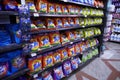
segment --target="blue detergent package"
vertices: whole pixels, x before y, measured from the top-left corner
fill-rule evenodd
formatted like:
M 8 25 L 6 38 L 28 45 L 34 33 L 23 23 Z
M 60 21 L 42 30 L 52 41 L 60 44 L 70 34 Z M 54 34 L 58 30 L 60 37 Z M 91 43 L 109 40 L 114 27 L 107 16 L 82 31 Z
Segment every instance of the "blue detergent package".
M 10 71 L 12 73 L 13 73 L 23 68 L 26 68 L 26 64 L 24 56 L 23 57 L 21 53 L 23 52 L 21 50 L 17 50 L 17 51 L 7 53 L 8 59 L 9 59 L 9 63 L 10 67 L 9 65 Z
M 11 40 L 10 36 L 8 32 L 4 30 L 0 30 L 0 46 L 5 46 L 11 44 Z
M 1 57 L 0 58 L 0 78 L 10 75 L 8 62 L 8 58 L 4 56 L 3 56 Z
M 20 43 L 21 41 L 21 36 L 22 34 L 19 27 L 19 24 L 10 24 L 6 25 L 6 29 L 7 29 L 9 33 L 10 31 L 10 35 L 12 36 L 12 42 L 15 43 Z

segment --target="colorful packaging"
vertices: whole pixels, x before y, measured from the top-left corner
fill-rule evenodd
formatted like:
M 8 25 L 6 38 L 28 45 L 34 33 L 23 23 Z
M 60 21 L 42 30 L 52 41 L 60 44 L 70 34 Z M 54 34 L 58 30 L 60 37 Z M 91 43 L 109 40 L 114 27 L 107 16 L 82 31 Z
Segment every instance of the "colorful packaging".
M 40 56 L 36 56 L 32 58 L 29 58 L 28 61 L 28 68 L 30 69 L 30 73 L 34 73 L 39 71 L 42 70 L 42 57 Z
M 46 19 L 47 28 L 50 29 L 55 29 L 56 28 L 55 23 L 53 19 L 47 18 L 49 19 Z
M 69 40 L 66 34 L 67 33 L 61 33 L 60 36 L 60 42 L 63 44 L 67 43 L 68 41 L 69 43 Z
M 53 56 L 53 60 L 54 64 L 61 61 L 61 55 L 58 51 L 58 50 L 54 52 Z
M 8 64 L 9 66 L 8 62 L 8 58 L 7 57 L 3 57 L 1 58 L 0 59 L 0 78 L 10 75 L 9 68 L 9 67 Z
M 68 14 L 69 13 L 68 10 L 67 6 L 62 6 L 62 10 L 63 14 Z
M 62 66 L 55 68 L 54 71 L 54 80 L 59 80 L 63 78 L 64 76 L 63 69 L 62 71 Z
M 69 46 L 68 49 L 68 55 L 69 57 L 77 55 L 76 54 L 75 49 L 73 44 L 72 46 Z
M 50 40 L 48 34 L 40 34 L 38 37 L 38 41 L 41 49 L 49 48 L 51 45 L 50 44 Z
M 79 12 L 80 8 L 77 6 L 75 6 L 74 9 L 76 15 L 80 13 Z
M 71 27 L 69 23 L 69 20 L 67 18 L 63 18 L 62 20 L 63 22 L 63 26 L 66 27 Z
M 75 23 L 73 19 L 74 18 L 68 18 L 70 26 L 73 27 L 74 27 Z
M 26 63 L 25 58 L 26 57 L 22 56 L 22 51 L 18 50 L 16 51 L 7 53 L 8 58 L 9 60 L 9 64 L 10 72 L 13 73 L 21 69 L 26 67 Z
M 73 6 L 69 5 L 69 9 L 68 7 L 69 11 L 69 13 L 72 14 L 76 13 L 75 12 L 75 11 Z
M 28 5 L 28 8 L 30 12 L 37 12 L 36 7 L 35 9 L 34 1 L 30 0 L 26 0 L 26 4 Z
M 79 57 L 76 57 L 77 64 L 80 65 L 81 63 L 81 61 Z
M 50 33 L 49 38 L 50 36 L 50 41 L 51 45 L 55 46 L 59 44 L 60 44 L 60 36 L 59 32 L 52 32 L 54 33 Z
M 62 28 L 63 26 L 62 19 L 61 18 L 57 18 L 56 20 L 55 18 L 56 28 Z
M 55 5 L 52 3 L 48 3 L 48 13 L 53 14 L 55 13 Z
M 45 23 L 43 19 L 38 19 L 40 20 L 37 20 L 34 22 L 38 29 L 46 29 Z
M 4 0 L 3 2 L 5 10 L 12 10 L 17 11 L 18 9 L 18 3 L 14 0 Z
M 53 56 L 52 52 L 48 52 L 50 53 L 44 55 L 43 58 L 43 68 L 45 68 L 53 65 Z
M 80 25 L 79 18 L 74 18 L 75 25 Z
M 83 41 L 81 44 L 80 42 L 80 50 L 81 52 L 86 50 L 86 45 Z
M 68 39 L 73 41 L 75 39 L 75 35 L 73 31 L 66 31 L 66 32 Z
M 62 48 L 61 50 L 60 48 L 58 52 L 61 54 L 61 59 L 63 60 L 69 57 L 68 56 L 67 48 Z
M 31 26 L 31 30 L 33 31 L 38 29 L 36 25 L 32 23 Z
M 36 9 L 39 11 L 37 12 L 43 13 L 47 13 L 47 1 L 45 0 L 37 0 L 36 5 Z
M 52 76 L 52 75 L 51 71 L 48 71 L 44 73 L 43 76 L 43 80 L 54 80 Z
M 70 61 L 67 61 L 63 63 L 63 70 L 65 75 L 68 75 L 72 72 L 71 65 Z
M 78 66 L 77 59 L 75 58 L 73 59 L 71 59 L 71 64 L 72 70 L 74 70 L 78 68 Z
M 80 48 L 79 43 L 76 43 L 74 47 L 75 47 L 75 50 L 76 54 L 80 54 Z
M 60 4 L 57 4 L 56 7 L 56 13 L 58 14 L 62 14 L 62 8 Z
M 37 40 L 37 36 L 32 36 L 34 37 L 30 40 L 31 44 L 30 43 L 32 52 L 37 51 L 38 50 L 40 46 L 39 47 L 39 42 Z
M 74 33 L 76 37 L 76 39 L 81 39 L 81 35 L 79 30 L 75 30 L 77 31 L 74 31 Z

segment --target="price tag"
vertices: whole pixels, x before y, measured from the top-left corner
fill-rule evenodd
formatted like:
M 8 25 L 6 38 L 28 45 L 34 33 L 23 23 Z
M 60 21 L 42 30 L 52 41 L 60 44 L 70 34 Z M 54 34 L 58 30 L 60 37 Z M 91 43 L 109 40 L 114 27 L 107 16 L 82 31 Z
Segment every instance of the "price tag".
M 39 13 L 34 13 L 34 15 L 33 13 L 34 17 L 39 17 Z
M 38 76 L 38 74 L 36 74 L 32 77 L 37 78 Z
M 81 26 L 84 27 L 86 26 Z
M 70 42 L 70 44 L 73 44 L 73 42 Z
M 37 55 L 36 53 L 32 53 L 31 56 L 33 57 Z

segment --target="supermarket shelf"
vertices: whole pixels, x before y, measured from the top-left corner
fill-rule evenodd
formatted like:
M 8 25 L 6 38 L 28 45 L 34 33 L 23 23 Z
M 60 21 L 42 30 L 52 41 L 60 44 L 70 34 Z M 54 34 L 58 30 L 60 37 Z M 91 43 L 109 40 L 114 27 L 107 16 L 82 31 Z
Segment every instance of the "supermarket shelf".
M 62 61 L 55 64 L 53 66 L 48 67 L 36 73 L 33 74 L 30 74 L 30 76 L 33 76 L 37 74 L 43 73 L 44 72 L 48 70 L 51 70 L 56 67 L 63 64 L 62 63 L 73 58 L 73 57 L 82 56 L 82 54 L 80 54 L 67 58 L 68 59 L 62 60 Z M 85 51 L 83 51 L 83 53 L 99 46 L 99 44 L 96 45 L 92 47 L 88 48 Z M 89 63 L 89 60 L 86 62 Z M 90 59 L 91 60 L 91 59 Z M 84 63 L 83 63 L 84 64 Z M 84 66 L 85 66 L 85 65 Z
M 7 52 L 12 51 L 19 49 L 22 49 L 22 45 L 24 44 L 14 44 L 16 43 L 12 44 L 6 46 L 0 47 L 0 54 Z
M 119 43 L 120 45 L 120 41 L 108 40 L 111 42 Z
M 0 15 L 16 15 L 17 17 L 18 13 L 19 12 L 12 11 L 0 11 Z
M 104 9 L 106 8 L 102 8 L 100 7 L 94 6 L 87 4 L 75 2 L 69 0 L 63 1 L 65 0 L 60 0 L 61 2 L 73 4 L 79 5 L 83 6 L 88 7 L 99 9 Z
M 95 24 L 97 25 L 92 25 L 82 26 L 82 27 L 78 25 L 76 25 L 72 27 L 64 28 L 52 30 L 40 30 L 32 31 L 24 33 L 24 34 L 28 34 L 32 35 L 39 34 L 48 33 L 58 31 L 62 31 L 75 29 L 82 29 L 92 27 L 98 26 L 102 26 L 104 24 Z
M 0 79 L 1 80 L 12 80 L 16 78 L 25 74 L 30 70 L 26 68 L 24 69 L 22 69 L 15 73 L 10 76 L 5 77 L 5 78 Z
M 48 14 L 46 13 L 44 14 L 36 12 L 31 12 L 31 16 L 38 17 L 58 17 L 56 18 L 61 17 L 84 17 L 82 18 L 87 17 L 104 17 L 102 16 L 90 16 L 79 14 L 75 15 L 74 13 L 73 15 L 68 13 L 69 14 Z
M 78 68 L 78 69 L 75 70 L 66 77 L 65 77 L 60 80 L 68 80 L 69 77 L 77 73 L 78 72 L 87 65 L 89 64 L 99 56 L 97 55 L 95 56 L 93 56 L 92 59 L 87 60 L 85 63 L 81 63 Z

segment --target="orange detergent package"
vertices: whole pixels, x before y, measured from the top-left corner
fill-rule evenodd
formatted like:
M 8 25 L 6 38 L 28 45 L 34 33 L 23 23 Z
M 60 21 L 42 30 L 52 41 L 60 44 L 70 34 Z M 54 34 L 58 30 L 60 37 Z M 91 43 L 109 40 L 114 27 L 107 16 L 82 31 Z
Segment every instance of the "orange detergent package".
M 53 65 L 53 53 L 51 52 L 47 53 L 46 52 L 43 56 L 43 68 L 45 68 Z
M 36 4 L 36 8 L 38 12 L 43 13 L 47 13 L 47 3 L 48 5 L 47 0 L 37 0 Z
M 80 48 L 79 43 L 76 43 L 74 47 L 75 47 L 75 51 L 77 55 L 80 54 Z
M 31 41 L 30 39 L 31 44 L 31 48 L 32 52 L 37 51 L 38 50 L 40 46 L 39 47 L 39 42 L 37 41 L 37 37 L 36 36 L 32 36 Z
M 28 61 L 28 68 L 30 69 L 30 73 L 35 73 L 40 71 L 41 69 L 42 71 L 42 57 L 40 56 L 35 56 L 37 57 L 29 58 Z
M 57 29 L 62 28 L 63 28 L 63 23 L 61 18 L 56 18 L 55 20 L 55 24 Z
M 76 54 L 75 49 L 73 44 L 72 46 L 69 46 L 68 49 L 68 55 L 69 57 L 77 55 Z
M 43 49 L 49 48 L 51 46 L 50 43 L 49 35 L 47 34 L 39 34 L 37 38 L 40 45 L 40 49 L 42 50 Z
M 68 58 L 68 52 L 66 47 L 59 49 L 59 51 L 58 51 L 61 55 L 61 59 L 63 60 Z
M 55 6 L 55 10 L 56 14 L 62 14 L 62 6 L 60 4 L 56 4 Z
M 55 5 L 52 3 L 48 3 L 48 13 L 53 14 L 55 13 Z
M 56 28 L 55 24 L 55 20 L 52 18 L 48 18 L 47 20 L 46 18 L 46 23 L 47 29 L 55 29 Z
M 75 40 L 75 35 L 73 31 L 66 31 L 66 36 L 67 34 L 68 39 L 72 41 Z
M 75 14 L 75 11 L 73 6 L 71 5 L 69 5 L 68 8 L 70 14 Z
M 68 18 L 70 26 L 72 27 L 76 24 L 75 23 L 73 18 Z
M 71 27 L 69 22 L 68 18 L 62 18 L 63 23 L 63 27 L 68 28 L 66 27 Z
M 61 61 L 61 54 L 57 51 L 59 50 L 56 50 L 53 55 L 53 60 L 54 64 Z
M 59 32 L 53 32 L 49 34 L 50 40 L 51 45 L 54 46 L 61 44 L 60 43 L 60 36 Z
M 67 43 L 68 41 L 69 43 L 69 40 L 65 32 L 64 32 L 60 34 L 60 42 L 63 44 Z
M 68 8 L 66 5 L 62 5 L 62 10 L 63 14 L 68 14 L 69 13 Z

